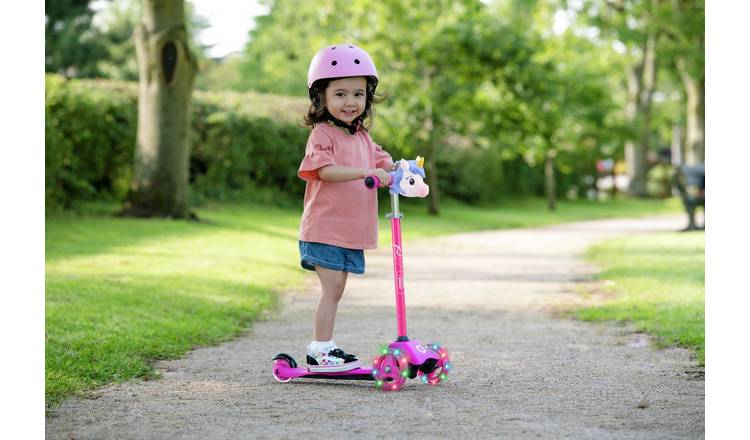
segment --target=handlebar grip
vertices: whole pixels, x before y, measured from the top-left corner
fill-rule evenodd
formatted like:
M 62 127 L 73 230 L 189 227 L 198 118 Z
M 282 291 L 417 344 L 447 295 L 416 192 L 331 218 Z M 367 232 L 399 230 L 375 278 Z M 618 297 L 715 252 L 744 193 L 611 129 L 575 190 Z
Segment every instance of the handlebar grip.
M 380 180 L 378 177 L 374 176 L 369 176 L 364 179 L 365 186 L 370 189 L 375 189 L 380 187 Z

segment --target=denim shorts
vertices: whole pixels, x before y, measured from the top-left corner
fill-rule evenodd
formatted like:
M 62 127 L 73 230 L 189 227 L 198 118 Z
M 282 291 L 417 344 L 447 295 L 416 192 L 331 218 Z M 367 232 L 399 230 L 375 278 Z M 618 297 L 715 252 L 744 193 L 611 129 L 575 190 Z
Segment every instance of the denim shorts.
M 314 271 L 316 265 L 332 270 L 343 271 L 358 274 L 363 274 L 365 270 L 365 262 L 363 250 L 345 248 L 332 245 L 314 242 L 299 241 L 299 245 L 301 260 L 301 266 L 305 269 Z

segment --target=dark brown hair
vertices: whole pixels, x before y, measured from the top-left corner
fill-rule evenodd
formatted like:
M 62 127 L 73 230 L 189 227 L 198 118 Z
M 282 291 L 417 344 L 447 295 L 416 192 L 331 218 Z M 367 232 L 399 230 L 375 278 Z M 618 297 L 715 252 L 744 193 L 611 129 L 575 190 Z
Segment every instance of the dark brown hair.
M 328 112 L 325 101 L 325 92 L 328 86 L 333 79 L 321 79 L 314 82 L 309 91 L 311 102 L 308 112 L 304 118 L 305 125 L 311 127 L 318 123 L 332 120 L 333 116 Z M 352 123 L 354 124 L 363 121 L 363 127 L 368 130 L 372 126 L 372 122 L 374 115 L 374 109 L 373 104 L 378 104 L 385 100 L 386 96 L 376 91 L 377 83 L 377 79 L 373 77 L 367 76 L 366 97 L 365 111 Z

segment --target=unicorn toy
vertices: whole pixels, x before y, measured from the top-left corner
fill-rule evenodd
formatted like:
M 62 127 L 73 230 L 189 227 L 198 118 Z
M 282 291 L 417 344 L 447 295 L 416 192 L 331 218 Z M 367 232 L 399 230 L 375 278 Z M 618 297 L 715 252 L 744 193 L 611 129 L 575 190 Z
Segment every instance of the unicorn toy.
M 425 183 L 424 158 L 417 156 L 416 160 L 409 160 L 401 159 L 396 165 L 396 170 L 389 173 L 391 177 L 389 187 L 390 194 L 394 195 L 396 194 L 407 197 L 418 197 L 423 198 L 428 196 L 429 192 L 429 186 Z M 367 179 L 372 179 L 371 184 L 366 182 L 367 186 L 371 188 L 376 188 L 380 186 L 379 180 L 376 177 L 372 176 Z

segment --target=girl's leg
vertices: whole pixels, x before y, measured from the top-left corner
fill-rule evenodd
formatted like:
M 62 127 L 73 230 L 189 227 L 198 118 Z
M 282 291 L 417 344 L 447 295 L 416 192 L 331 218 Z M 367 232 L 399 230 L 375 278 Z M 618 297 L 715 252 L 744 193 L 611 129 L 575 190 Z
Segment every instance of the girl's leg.
M 338 302 L 341 298 L 345 288 L 348 274 L 348 272 L 327 269 L 316 265 L 315 269 L 320 281 L 322 289 L 322 294 L 316 309 L 315 316 L 315 341 L 327 341 L 332 340 L 334 325 Z

